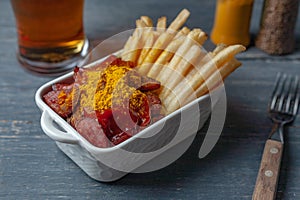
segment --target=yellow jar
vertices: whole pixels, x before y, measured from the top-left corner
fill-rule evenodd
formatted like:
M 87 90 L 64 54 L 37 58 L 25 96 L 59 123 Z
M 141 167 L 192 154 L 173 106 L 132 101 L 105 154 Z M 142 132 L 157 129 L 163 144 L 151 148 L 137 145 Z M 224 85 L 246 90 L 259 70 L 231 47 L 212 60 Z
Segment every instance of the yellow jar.
M 211 35 L 211 39 L 216 45 L 221 43 L 229 45 L 236 44 L 241 44 L 245 46 L 248 46 L 250 42 L 250 35 L 249 30 L 251 18 L 253 4 L 254 0 L 217 0 L 214 24 L 213 29 Z

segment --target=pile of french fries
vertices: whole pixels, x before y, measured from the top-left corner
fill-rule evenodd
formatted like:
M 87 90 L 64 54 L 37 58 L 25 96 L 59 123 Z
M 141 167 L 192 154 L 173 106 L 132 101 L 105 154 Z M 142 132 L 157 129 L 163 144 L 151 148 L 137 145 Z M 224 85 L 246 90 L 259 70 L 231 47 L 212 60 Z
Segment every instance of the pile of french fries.
M 167 17 L 162 17 L 157 20 L 156 27 L 153 23 L 152 19 L 147 16 L 141 16 L 136 22 L 136 28 L 125 44 L 121 57 L 124 60 L 134 62 L 137 66 L 137 70 L 142 74 L 155 79 L 161 82 L 162 88 L 159 92 L 159 97 L 161 98 L 166 114 L 173 112 L 182 106 L 207 93 L 214 88 L 221 84 L 224 79 L 237 68 L 242 64 L 235 58 L 235 55 L 245 50 L 245 47 L 241 45 L 230 45 L 232 46 L 219 45 L 211 52 L 206 52 L 202 46 L 209 36 L 197 27 L 191 30 L 187 27 L 182 27 L 188 18 L 190 14 L 189 10 L 183 9 L 167 28 Z

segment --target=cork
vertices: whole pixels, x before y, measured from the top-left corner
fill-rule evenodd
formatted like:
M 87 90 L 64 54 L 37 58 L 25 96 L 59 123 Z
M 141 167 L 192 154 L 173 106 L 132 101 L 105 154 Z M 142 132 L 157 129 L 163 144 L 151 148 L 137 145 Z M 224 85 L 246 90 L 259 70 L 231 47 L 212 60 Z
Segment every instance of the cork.
M 265 0 L 261 20 L 260 29 L 255 41 L 255 46 L 269 54 L 278 55 L 288 54 L 293 52 L 295 45 L 295 37 L 294 30 L 296 25 L 298 10 L 299 0 Z

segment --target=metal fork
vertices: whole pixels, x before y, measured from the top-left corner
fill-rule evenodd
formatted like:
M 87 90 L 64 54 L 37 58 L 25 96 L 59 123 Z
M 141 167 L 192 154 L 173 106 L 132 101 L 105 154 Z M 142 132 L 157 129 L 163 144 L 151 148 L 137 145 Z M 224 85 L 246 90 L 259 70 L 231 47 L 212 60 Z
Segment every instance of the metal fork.
M 282 155 L 284 142 L 284 126 L 294 121 L 298 111 L 300 95 L 299 90 L 299 77 L 278 73 L 275 83 L 275 87 L 269 105 L 269 116 L 272 120 L 274 124 L 271 132 L 267 141 L 266 142 L 257 178 L 255 187 L 252 198 L 254 200 L 268 200 L 275 199 Z

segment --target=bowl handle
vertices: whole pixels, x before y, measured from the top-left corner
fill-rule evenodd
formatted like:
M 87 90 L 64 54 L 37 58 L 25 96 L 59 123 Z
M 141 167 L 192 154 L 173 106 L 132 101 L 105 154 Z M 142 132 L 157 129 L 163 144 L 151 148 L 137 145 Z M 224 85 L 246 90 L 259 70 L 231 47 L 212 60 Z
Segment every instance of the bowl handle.
M 47 135 L 52 139 L 59 142 L 71 144 L 78 144 L 78 139 L 71 135 L 71 133 L 65 132 L 60 130 L 54 125 L 54 121 L 48 113 L 47 111 L 43 111 L 41 118 L 41 125 L 42 129 L 45 133 Z

